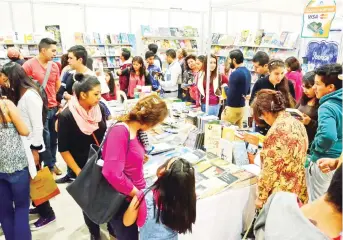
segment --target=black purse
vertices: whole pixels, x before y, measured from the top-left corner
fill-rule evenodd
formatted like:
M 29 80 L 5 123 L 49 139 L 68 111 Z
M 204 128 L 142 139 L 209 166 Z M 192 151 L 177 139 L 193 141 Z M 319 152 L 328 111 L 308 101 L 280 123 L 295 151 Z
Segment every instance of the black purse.
M 108 223 L 120 210 L 124 205 L 127 196 L 115 190 L 105 178 L 102 173 L 102 167 L 97 164 L 98 160 L 101 159 L 101 154 L 102 148 L 106 140 L 108 133 L 112 129 L 113 124 L 107 131 L 103 140 L 100 146 L 93 144 L 90 147 L 88 161 L 75 181 L 68 186 L 67 190 L 91 221 L 98 224 Z

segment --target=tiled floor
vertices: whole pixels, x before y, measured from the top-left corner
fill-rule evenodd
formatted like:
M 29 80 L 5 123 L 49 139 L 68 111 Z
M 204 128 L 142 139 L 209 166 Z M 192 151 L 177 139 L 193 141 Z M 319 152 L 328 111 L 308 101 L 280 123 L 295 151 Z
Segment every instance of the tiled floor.
M 61 194 L 57 196 L 51 200 L 51 204 L 55 212 L 56 216 L 56 221 L 45 228 L 38 231 L 32 233 L 32 239 L 35 240 L 86 240 L 90 239 L 89 233 L 83 219 L 82 213 L 79 207 L 66 191 L 66 184 L 59 185 Z M 64 162 L 58 154 L 58 165 L 65 174 L 66 166 Z M 108 234 L 105 230 L 107 226 L 102 226 L 103 231 L 103 240 L 109 239 Z M 4 236 L 0 235 L 0 240 L 5 240 Z

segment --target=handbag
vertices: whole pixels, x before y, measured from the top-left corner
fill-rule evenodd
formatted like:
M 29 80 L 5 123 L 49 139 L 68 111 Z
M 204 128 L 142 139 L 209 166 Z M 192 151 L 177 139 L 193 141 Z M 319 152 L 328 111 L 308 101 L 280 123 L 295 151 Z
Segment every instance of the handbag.
M 107 131 L 103 140 L 100 146 L 99 145 L 94 134 L 93 134 L 96 144 L 91 144 L 90 147 L 88 161 L 74 182 L 67 187 L 68 192 L 74 199 L 91 221 L 97 224 L 107 223 L 119 212 L 123 205 L 127 196 L 119 192 L 114 188 L 112 186 L 102 174 L 102 167 L 100 163 L 98 166 L 98 160 L 101 160 L 101 156 L 102 148 L 110 131 L 112 130 L 113 124 Z
M 60 191 L 48 167 L 44 167 L 44 168 L 39 170 L 35 178 L 30 181 L 30 196 L 35 206 L 38 206 L 49 200 L 59 194 L 60 194 Z

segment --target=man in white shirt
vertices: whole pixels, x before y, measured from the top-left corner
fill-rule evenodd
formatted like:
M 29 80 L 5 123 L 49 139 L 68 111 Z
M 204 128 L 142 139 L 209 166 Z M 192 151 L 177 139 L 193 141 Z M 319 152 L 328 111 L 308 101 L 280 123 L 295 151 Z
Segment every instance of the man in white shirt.
M 166 59 L 168 64 L 169 64 L 164 76 L 164 81 L 160 81 L 160 84 L 164 92 L 164 97 L 167 98 L 176 98 L 178 95 L 178 84 L 181 84 L 181 74 L 182 70 L 180 65 L 176 57 L 176 51 L 172 49 L 168 49 L 166 53 L 167 58 Z

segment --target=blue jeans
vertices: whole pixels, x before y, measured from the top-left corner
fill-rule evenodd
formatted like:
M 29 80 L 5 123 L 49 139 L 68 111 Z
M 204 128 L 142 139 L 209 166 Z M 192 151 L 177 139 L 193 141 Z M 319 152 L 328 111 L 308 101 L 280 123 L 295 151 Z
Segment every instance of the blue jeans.
M 31 240 L 31 233 L 29 225 L 29 217 L 30 195 L 30 181 L 29 172 L 27 168 L 24 169 L 11 174 L 4 173 L 0 173 L 0 220 L 1 226 L 4 232 L 6 240 Z
M 220 104 L 216 104 L 218 105 L 209 105 L 209 110 L 208 115 L 216 116 L 218 117 L 220 109 Z M 201 104 L 201 110 L 204 112 L 206 112 L 206 104 Z
M 48 166 L 51 171 L 54 167 L 56 163 L 57 143 L 57 133 L 55 130 L 55 123 L 57 118 L 56 115 L 57 111 L 57 107 L 55 108 L 49 109 L 48 113 L 47 114 L 47 119 L 44 125 L 43 136 L 44 142 L 46 149 L 47 150 L 40 155 L 42 158 L 45 166 Z

